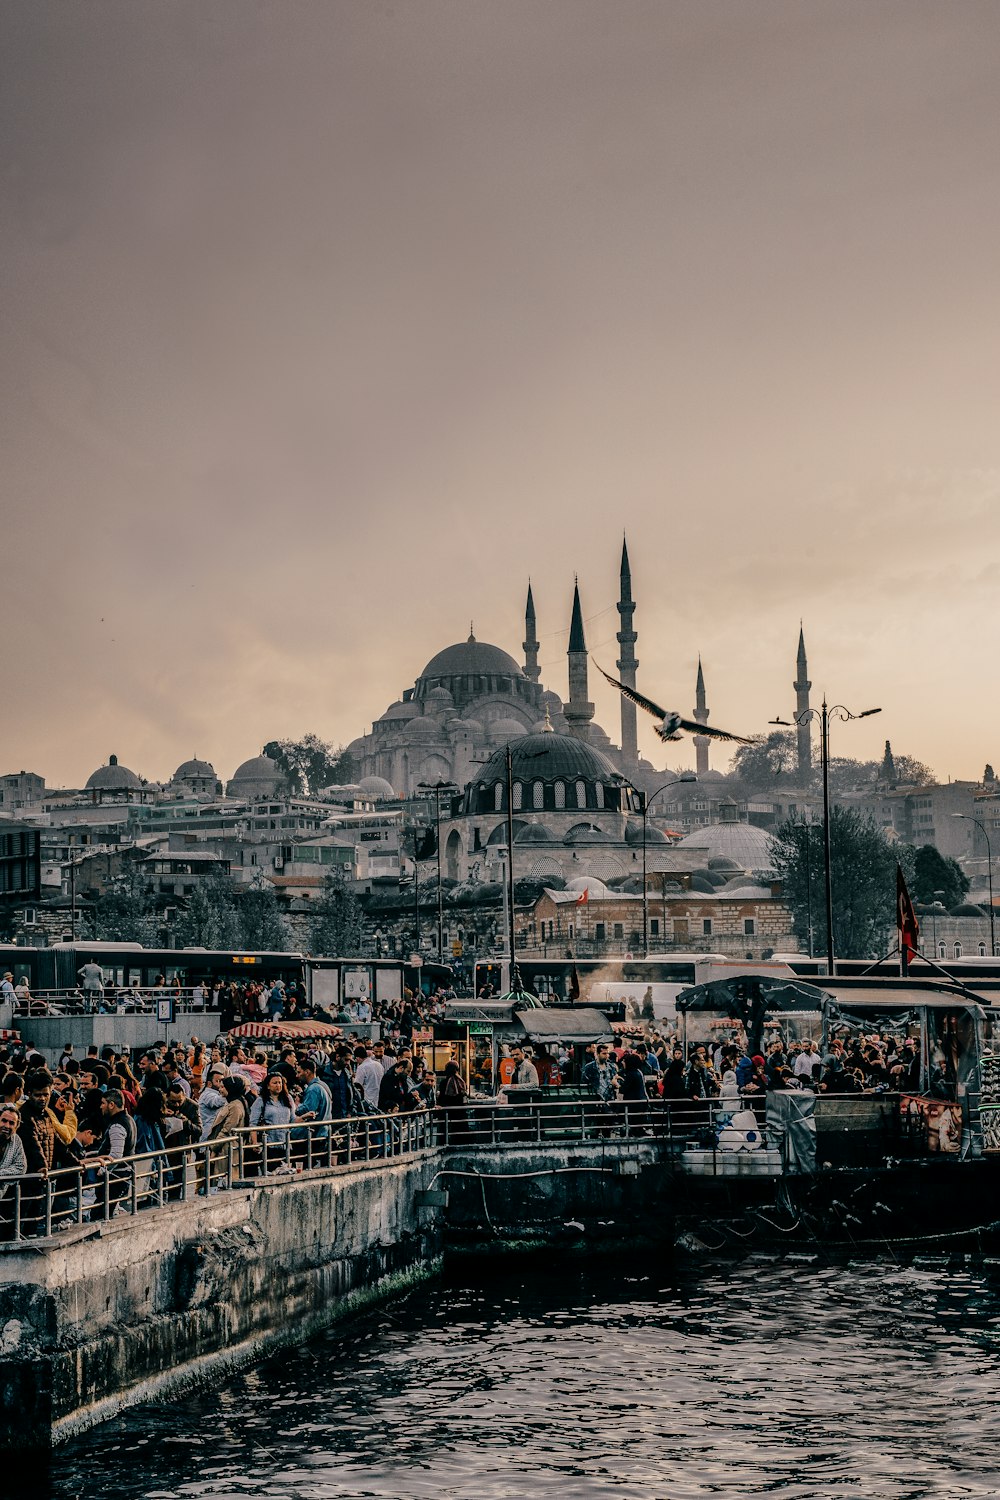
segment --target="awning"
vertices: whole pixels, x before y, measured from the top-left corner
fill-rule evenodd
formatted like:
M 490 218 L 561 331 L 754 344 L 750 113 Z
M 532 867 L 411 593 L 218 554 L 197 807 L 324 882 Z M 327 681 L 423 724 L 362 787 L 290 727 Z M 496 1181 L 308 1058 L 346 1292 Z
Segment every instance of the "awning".
M 583 1045 L 603 1040 L 610 1041 L 613 1036 L 611 1025 L 602 1011 L 591 1007 L 553 1007 L 532 1009 L 519 1014 L 518 1019 L 529 1040 L 541 1043 L 565 1043 L 575 1045 Z
M 232 1029 L 226 1034 L 230 1037 L 241 1037 L 261 1039 L 300 1041 L 312 1039 L 331 1039 L 342 1038 L 344 1034 L 342 1028 L 333 1024 L 302 1019 L 295 1021 L 268 1021 L 248 1022 Z

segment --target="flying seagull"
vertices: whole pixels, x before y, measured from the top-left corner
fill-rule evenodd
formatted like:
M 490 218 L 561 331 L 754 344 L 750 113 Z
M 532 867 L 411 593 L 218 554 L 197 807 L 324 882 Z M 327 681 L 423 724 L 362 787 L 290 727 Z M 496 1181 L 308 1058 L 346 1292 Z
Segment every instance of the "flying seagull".
M 656 731 L 663 741 L 680 740 L 680 731 L 685 731 L 694 735 L 703 735 L 720 740 L 748 744 L 753 743 L 750 739 L 707 725 L 683 718 L 678 712 L 664 709 L 606 672 L 595 662 L 598 670 L 605 679 L 625 696 L 660 721 Z

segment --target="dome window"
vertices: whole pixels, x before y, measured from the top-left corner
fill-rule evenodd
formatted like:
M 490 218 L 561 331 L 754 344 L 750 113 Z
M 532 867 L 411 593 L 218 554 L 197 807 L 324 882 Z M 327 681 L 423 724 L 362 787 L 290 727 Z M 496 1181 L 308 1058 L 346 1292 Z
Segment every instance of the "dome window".
M 605 805 L 605 800 L 604 793 L 605 791 L 603 783 L 598 782 L 595 787 L 596 799 L 596 805 L 598 809 L 603 809 Z
M 542 810 L 544 806 L 544 785 L 540 780 L 536 780 L 533 784 L 532 793 L 532 804 L 535 810 Z
M 576 804 L 577 808 L 586 808 L 587 804 L 586 789 L 586 783 L 582 780 L 578 780 L 575 785 L 576 795 Z
M 521 810 L 523 806 L 523 793 L 524 789 L 522 783 L 518 782 L 513 784 L 513 809 L 517 811 Z
M 558 810 L 564 810 L 566 806 L 566 784 L 562 781 L 557 781 L 554 788 L 555 798 L 555 808 Z
M 500 811 L 502 807 L 503 788 L 502 783 L 498 782 L 494 788 L 494 811 Z

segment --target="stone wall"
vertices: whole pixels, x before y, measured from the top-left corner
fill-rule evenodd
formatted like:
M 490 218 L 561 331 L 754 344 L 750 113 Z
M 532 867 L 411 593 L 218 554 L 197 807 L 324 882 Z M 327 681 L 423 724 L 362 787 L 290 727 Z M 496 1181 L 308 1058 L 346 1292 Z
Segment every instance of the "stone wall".
M 0 1451 L 24 1451 L 48 1446 L 113 1415 L 126 1405 L 172 1393 L 219 1370 L 225 1371 L 280 1343 L 299 1341 L 357 1307 L 436 1270 L 441 1241 L 436 1212 L 420 1207 L 420 1193 L 434 1178 L 439 1152 L 432 1148 L 402 1162 L 365 1171 L 343 1168 L 253 1186 L 60 1233 L 56 1240 L 0 1246 Z

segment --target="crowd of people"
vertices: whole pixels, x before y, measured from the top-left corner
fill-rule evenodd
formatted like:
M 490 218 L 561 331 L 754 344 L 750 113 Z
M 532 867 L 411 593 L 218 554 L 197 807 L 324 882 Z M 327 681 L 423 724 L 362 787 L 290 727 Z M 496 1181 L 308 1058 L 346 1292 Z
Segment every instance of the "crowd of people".
M 59 1217 L 64 1223 L 87 1217 L 127 1212 L 132 1178 L 118 1163 L 146 1153 L 173 1175 L 169 1186 L 177 1185 L 178 1147 L 205 1146 L 197 1191 L 211 1193 L 213 1145 L 242 1130 L 247 1142 L 243 1162 L 248 1173 L 293 1171 L 311 1158 L 312 1143 L 333 1138 L 325 1123 L 374 1116 L 407 1116 L 434 1108 L 463 1108 L 468 1093 L 456 1062 L 448 1062 L 436 1080 L 404 1041 L 339 1039 L 328 1048 L 316 1043 L 274 1048 L 248 1047 L 240 1038 L 207 1045 L 194 1036 L 189 1044 L 155 1044 L 134 1057 L 125 1050 L 92 1047 L 79 1059 L 68 1043 L 53 1070 L 39 1053 L 0 1047 L 0 1235 L 12 1235 L 16 1217 L 20 1234 L 41 1232 L 45 1178 L 62 1172 L 67 1184 Z M 24 1178 L 17 1194 L 11 1187 Z

